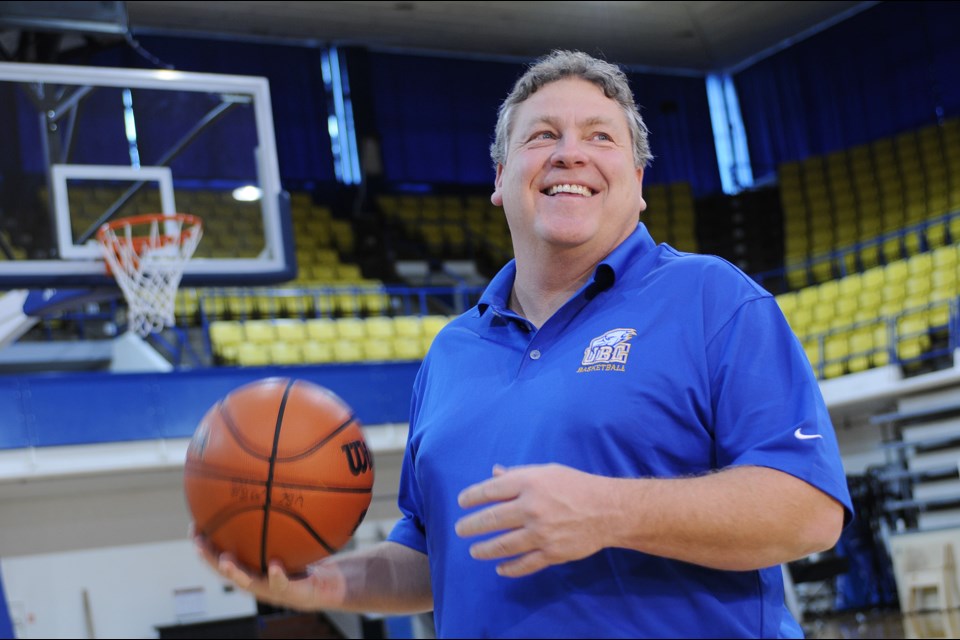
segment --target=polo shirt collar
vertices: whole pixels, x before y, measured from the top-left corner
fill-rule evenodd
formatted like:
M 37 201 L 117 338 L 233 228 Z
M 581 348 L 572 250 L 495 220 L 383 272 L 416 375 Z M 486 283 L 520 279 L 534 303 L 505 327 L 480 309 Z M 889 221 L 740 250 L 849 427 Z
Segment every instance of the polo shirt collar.
M 587 295 L 591 298 L 600 292 L 612 287 L 619 275 L 625 272 L 630 265 L 634 264 L 654 249 L 656 244 L 643 223 L 638 223 L 637 229 L 599 263 L 594 273 L 594 280 L 587 285 Z M 484 291 L 477 305 L 479 315 L 483 315 L 490 306 L 498 313 L 502 313 L 506 310 L 516 274 L 516 260 L 511 260 L 493 278 Z

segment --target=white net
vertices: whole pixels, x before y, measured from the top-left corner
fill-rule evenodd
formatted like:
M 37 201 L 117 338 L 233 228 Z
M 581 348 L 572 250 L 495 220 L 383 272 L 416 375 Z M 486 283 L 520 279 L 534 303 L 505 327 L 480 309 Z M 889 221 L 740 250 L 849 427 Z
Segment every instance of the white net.
M 145 337 L 175 323 L 175 298 L 185 265 L 194 253 L 202 234 L 202 222 L 198 217 L 184 214 L 158 215 L 128 217 L 103 225 L 98 232 L 97 238 L 110 271 L 115 277 L 128 305 L 128 330 Z

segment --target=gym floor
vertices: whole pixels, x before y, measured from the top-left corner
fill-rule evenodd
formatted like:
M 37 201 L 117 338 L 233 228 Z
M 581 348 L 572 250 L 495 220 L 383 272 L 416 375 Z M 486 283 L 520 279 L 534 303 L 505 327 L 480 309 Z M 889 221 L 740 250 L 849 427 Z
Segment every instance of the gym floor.
M 803 622 L 802 626 L 808 639 L 849 638 L 902 639 L 907 638 L 902 615 L 899 611 L 867 611 L 865 612 L 849 612 L 832 614 Z M 917 621 L 929 626 L 930 634 L 923 634 L 915 637 L 950 637 L 943 632 L 939 614 L 932 614 L 929 620 Z
M 878 610 L 829 614 L 803 621 L 802 627 L 808 638 L 960 638 L 960 611 L 930 611 L 916 614 L 908 621 L 898 610 Z M 912 633 L 908 633 L 909 627 L 911 622 L 913 627 Z

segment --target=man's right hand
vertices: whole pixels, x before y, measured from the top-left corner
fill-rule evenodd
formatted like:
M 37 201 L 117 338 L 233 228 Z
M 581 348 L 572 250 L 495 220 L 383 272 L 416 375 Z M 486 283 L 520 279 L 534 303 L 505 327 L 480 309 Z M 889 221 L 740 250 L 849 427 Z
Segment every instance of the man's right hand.
M 257 600 L 276 606 L 303 611 L 311 611 L 340 608 L 345 600 L 346 580 L 332 562 L 326 565 L 324 560 L 308 567 L 305 577 L 292 579 L 287 575 L 281 563 L 274 561 L 269 564 L 268 573 L 265 577 L 253 574 L 241 567 L 230 554 L 217 552 L 203 536 L 196 535 L 194 542 L 200 556 L 216 572 L 237 586 L 253 594 Z

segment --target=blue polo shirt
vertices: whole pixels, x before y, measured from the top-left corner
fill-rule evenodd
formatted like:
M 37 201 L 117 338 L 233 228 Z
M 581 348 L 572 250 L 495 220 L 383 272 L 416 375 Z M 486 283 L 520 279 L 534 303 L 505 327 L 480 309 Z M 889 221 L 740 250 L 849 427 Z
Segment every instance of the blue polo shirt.
M 428 554 L 434 595 L 435 623 L 439 637 L 777 637 L 783 628 L 799 629 L 785 611 L 781 567 L 741 572 L 722 571 L 619 548 L 607 548 L 587 558 L 549 568 L 521 579 L 497 576 L 494 562 L 471 559 L 468 547 L 478 539 L 459 539 L 453 524 L 466 513 L 456 502 L 461 489 L 490 477 L 492 466 L 558 463 L 595 474 L 624 478 L 688 476 L 739 464 L 771 467 L 799 477 L 840 501 L 851 518 L 851 503 L 833 429 L 810 364 L 773 298 L 736 267 L 717 257 L 681 253 L 666 245 L 655 245 L 643 224 L 598 266 L 592 279 L 539 329 L 507 308 L 516 268 L 511 262 L 492 280 L 477 306 L 450 323 L 436 338 L 415 382 L 409 437 L 401 475 L 399 504 L 403 515 L 388 539 Z

